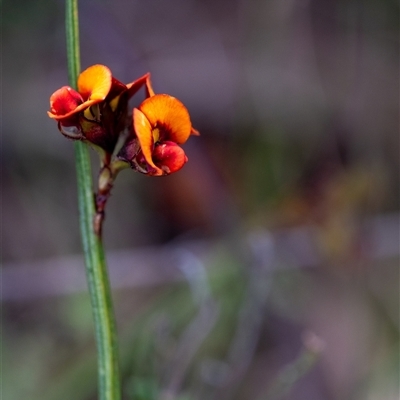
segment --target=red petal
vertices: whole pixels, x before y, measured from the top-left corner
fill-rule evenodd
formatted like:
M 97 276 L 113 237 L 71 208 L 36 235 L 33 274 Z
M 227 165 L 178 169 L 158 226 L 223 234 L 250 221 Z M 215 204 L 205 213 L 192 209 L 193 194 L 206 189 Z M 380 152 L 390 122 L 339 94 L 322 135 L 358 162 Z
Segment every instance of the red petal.
M 150 80 L 150 73 L 146 73 L 146 74 L 139 78 L 133 82 L 126 85 L 128 89 L 128 95 L 129 99 L 131 97 L 138 92 L 138 90 L 143 87 L 146 83 L 147 98 L 148 97 L 150 96 L 148 88 L 150 84 L 150 88 L 151 87 Z
M 188 159 L 185 154 L 183 149 L 175 143 L 170 141 L 166 141 L 161 143 L 154 148 L 153 155 L 153 161 L 162 169 L 165 174 L 170 174 L 176 172 L 181 169 Z
M 58 119 L 62 119 L 67 117 L 73 114 L 75 110 L 79 105 L 83 103 L 83 100 L 80 94 L 68 86 L 64 86 L 53 93 L 50 99 L 50 110 L 48 114 L 51 118 Z
M 118 80 L 116 78 L 112 77 L 112 83 L 109 91 L 107 95 L 108 96 L 107 100 L 112 99 L 121 94 L 122 93 L 127 90 L 127 86 Z

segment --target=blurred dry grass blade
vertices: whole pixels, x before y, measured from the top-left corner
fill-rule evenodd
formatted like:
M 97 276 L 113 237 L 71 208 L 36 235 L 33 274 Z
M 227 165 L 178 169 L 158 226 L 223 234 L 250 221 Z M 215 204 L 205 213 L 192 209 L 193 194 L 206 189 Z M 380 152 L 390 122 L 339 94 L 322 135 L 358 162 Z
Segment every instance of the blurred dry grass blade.
M 185 260 L 176 256 L 183 250 L 187 250 L 200 260 L 205 260 L 213 253 L 215 241 L 189 241 L 174 245 L 136 250 L 113 251 L 109 253 L 110 275 L 113 288 L 145 287 L 161 285 L 181 281 L 185 279 L 182 269 L 185 264 Z M 86 290 L 82 260 L 80 256 L 70 256 L 26 263 L 4 263 L 2 270 L 3 290 L 2 297 L 3 301 L 24 301 L 31 299 L 75 293 Z M 316 243 L 316 236 L 318 232 L 308 226 L 289 229 L 280 229 L 272 233 L 266 232 L 265 240 L 270 244 L 263 247 L 257 256 L 269 260 L 269 264 L 283 265 L 287 268 L 300 268 L 319 265 L 321 256 Z M 365 238 L 365 245 L 362 250 L 367 260 L 382 260 L 393 257 L 398 257 L 400 252 L 398 244 L 399 234 L 399 214 L 388 214 L 374 217 L 364 221 L 361 225 Z M 249 239 L 251 244 L 253 235 L 250 234 Z
M 312 332 L 305 332 L 303 336 L 303 347 L 297 359 L 291 363 L 284 367 L 270 387 L 266 395 L 259 398 L 259 400 L 278 400 L 283 398 L 287 393 L 293 389 L 297 381 L 299 380 L 315 365 L 319 358 L 324 347 L 323 341 Z

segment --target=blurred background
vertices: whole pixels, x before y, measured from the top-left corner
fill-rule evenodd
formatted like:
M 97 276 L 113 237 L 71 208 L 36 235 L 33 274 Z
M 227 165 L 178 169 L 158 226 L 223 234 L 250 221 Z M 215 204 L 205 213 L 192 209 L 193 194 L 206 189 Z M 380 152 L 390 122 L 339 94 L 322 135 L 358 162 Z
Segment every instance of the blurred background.
M 180 172 L 166 178 L 151 178 L 126 170 L 119 175 L 107 208 L 105 238 L 119 331 L 124 400 L 230 400 L 272 399 L 303 400 L 397 400 L 399 395 L 399 49 L 399 4 L 391 0 L 239 0 L 101 1 L 87 0 L 79 2 L 82 69 L 99 62 L 110 67 L 114 76 L 127 84 L 150 70 L 155 92 L 173 94 L 188 106 L 194 126 L 202 133 L 183 146 L 190 160 Z M 63 1 L 3 1 L 2 204 L 2 344 L 3 400 L 95 400 L 96 396 L 95 346 L 79 236 L 73 144 L 60 134 L 47 115 L 50 94 L 67 83 Z M 98 159 L 93 153 L 93 175 L 98 171 Z

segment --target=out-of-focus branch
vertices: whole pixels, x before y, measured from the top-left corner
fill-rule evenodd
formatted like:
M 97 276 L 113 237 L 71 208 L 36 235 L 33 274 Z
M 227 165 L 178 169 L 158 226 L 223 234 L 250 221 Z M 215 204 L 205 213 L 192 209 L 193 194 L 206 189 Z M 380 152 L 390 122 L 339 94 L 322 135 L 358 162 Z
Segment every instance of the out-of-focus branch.
M 145 287 L 163 285 L 181 281 L 185 279 L 176 260 L 176 253 L 178 248 L 184 248 L 190 250 L 202 260 L 206 261 L 213 253 L 215 242 L 215 241 L 190 241 L 158 248 L 151 247 L 134 250 L 112 251 L 108 252 L 107 258 L 110 266 L 110 277 L 113 288 Z M 3 289 L 2 297 L 3 301 L 25 301 L 37 298 L 83 292 L 86 288 L 81 256 L 68 256 L 44 260 L 20 263 L 3 263 L 2 271 Z M 272 240 L 274 255 L 274 264 L 282 268 L 298 268 L 317 267 L 321 262 L 321 256 L 315 244 L 315 232 L 312 227 L 300 227 L 292 229 L 288 229 L 265 233 Z M 399 214 L 388 214 L 374 217 L 367 220 L 361 225 L 361 230 L 365 233 L 363 253 L 365 260 L 373 261 L 396 257 L 400 254 L 398 243 L 399 235 Z M 262 250 L 267 257 L 272 248 L 265 248 Z

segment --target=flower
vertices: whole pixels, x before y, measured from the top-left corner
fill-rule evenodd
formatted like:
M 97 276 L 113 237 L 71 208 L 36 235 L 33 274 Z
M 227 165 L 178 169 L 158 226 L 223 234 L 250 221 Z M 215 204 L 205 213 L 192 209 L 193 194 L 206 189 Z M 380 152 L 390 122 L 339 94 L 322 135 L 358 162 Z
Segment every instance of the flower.
M 68 121 L 71 117 L 95 104 L 104 100 L 110 91 L 112 83 L 112 76 L 111 72 L 106 66 L 100 65 L 94 65 L 82 72 L 79 76 L 77 84 L 78 92 L 68 86 L 63 87 L 54 92 L 50 98 L 50 110 L 48 113 L 49 117 L 59 121 Z
M 49 117 L 57 121 L 61 133 L 72 139 L 85 140 L 103 149 L 108 153 L 112 153 L 118 140 L 120 134 L 126 127 L 128 101 L 145 83 L 150 74 L 146 74 L 132 83 L 125 85 L 112 76 L 110 69 L 103 65 L 97 64 L 88 68 L 79 75 L 77 83 L 77 91 L 68 86 L 63 87 L 54 92 L 50 98 L 50 106 Z
M 148 79 L 147 83 L 150 96 L 141 103 L 139 107 L 133 109 L 133 129 L 136 136 L 133 136 L 122 149 L 119 155 L 120 159 L 130 162 L 132 167 L 143 173 L 154 176 L 168 175 L 181 169 L 188 160 L 183 150 L 179 145 L 185 143 L 191 134 L 199 134 L 192 126 L 189 114 L 187 108 L 176 98 L 166 94 L 154 94 Z
M 155 94 L 150 81 L 149 73 L 126 85 L 114 78 L 109 68 L 103 65 L 97 64 L 86 69 L 78 76 L 77 91 L 68 86 L 63 86 L 50 96 L 50 106 L 49 117 L 58 122 L 60 132 L 71 139 L 87 141 L 100 151 L 104 163 L 110 164 L 121 134 L 126 132 L 126 139 L 117 155 L 115 162 L 112 167 L 114 171 L 130 166 L 137 171 L 153 176 L 167 175 L 181 169 L 188 159 L 180 145 L 186 142 L 191 134 L 195 135 L 199 134 L 192 126 L 188 111 L 184 105 L 176 98 L 166 94 Z M 128 117 L 128 100 L 143 86 L 146 90 L 146 98 L 138 107 L 133 109 L 132 117 Z

